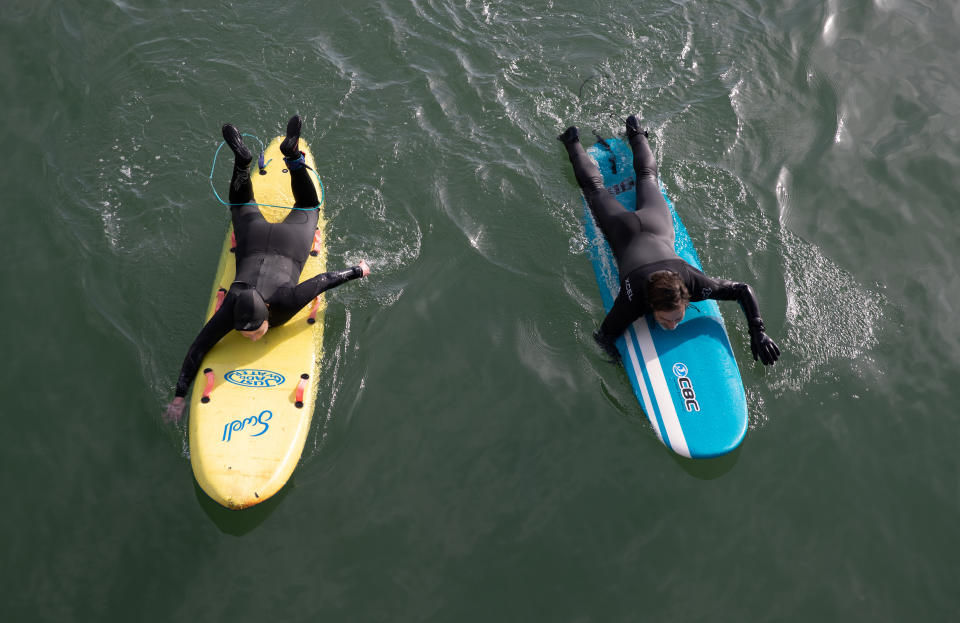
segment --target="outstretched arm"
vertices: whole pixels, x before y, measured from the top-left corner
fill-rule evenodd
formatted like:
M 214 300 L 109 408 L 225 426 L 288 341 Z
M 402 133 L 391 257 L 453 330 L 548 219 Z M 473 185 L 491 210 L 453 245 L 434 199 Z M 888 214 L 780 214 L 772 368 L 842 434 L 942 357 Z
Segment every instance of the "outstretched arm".
M 167 421 L 177 422 L 182 415 L 185 404 L 185 397 L 191 383 L 196 375 L 203 358 L 210 349 L 231 330 L 232 306 L 222 304 L 220 308 L 209 320 L 194 340 L 183 362 L 175 391 L 175 398 L 168 406 L 164 416 Z
M 321 274 L 299 284 L 293 289 L 293 297 L 292 304 L 293 314 L 323 292 L 338 286 L 348 281 L 369 275 L 370 269 L 364 260 L 358 265 L 342 271 L 334 271 Z
M 621 289 L 611 309 L 606 316 L 600 327 L 593 335 L 594 339 L 614 362 L 619 361 L 620 356 L 615 344 L 616 341 L 639 316 L 622 290 Z
M 718 300 L 734 300 L 738 301 L 747 319 L 751 338 L 751 348 L 755 362 L 758 358 L 764 365 L 773 365 L 780 356 L 780 351 L 777 345 L 765 332 L 765 327 L 759 311 L 759 307 L 756 296 L 752 288 L 746 283 L 715 279 L 711 294 L 707 298 Z

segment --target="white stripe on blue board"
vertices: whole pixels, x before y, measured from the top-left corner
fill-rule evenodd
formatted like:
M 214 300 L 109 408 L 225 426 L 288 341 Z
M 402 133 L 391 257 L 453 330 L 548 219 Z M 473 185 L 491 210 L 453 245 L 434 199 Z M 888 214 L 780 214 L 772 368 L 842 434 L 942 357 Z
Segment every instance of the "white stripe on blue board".
M 669 388 L 645 317 L 641 317 L 633 325 L 641 353 L 644 359 L 653 391 L 660 409 L 660 415 L 665 427 L 670 447 L 681 456 L 691 457 Z
M 659 426 L 657 422 L 657 417 L 652 403 L 646 387 L 646 382 L 639 364 L 639 359 L 634 345 L 633 330 L 629 327 L 627 333 L 624 337 L 630 361 L 637 382 L 637 386 L 640 388 L 643 402 L 643 406 L 660 441 L 665 443 Z

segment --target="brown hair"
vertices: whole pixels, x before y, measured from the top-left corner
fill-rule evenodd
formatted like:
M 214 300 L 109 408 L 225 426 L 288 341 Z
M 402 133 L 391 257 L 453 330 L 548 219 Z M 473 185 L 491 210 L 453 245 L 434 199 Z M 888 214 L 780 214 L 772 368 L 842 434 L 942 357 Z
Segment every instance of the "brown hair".
M 647 289 L 647 302 L 653 310 L 662 311 L 685 308 L 690 301 L 690 294 L 683 281 L 678 274 L 667 270 L 661 270 L 652 274 L 649 279 Z

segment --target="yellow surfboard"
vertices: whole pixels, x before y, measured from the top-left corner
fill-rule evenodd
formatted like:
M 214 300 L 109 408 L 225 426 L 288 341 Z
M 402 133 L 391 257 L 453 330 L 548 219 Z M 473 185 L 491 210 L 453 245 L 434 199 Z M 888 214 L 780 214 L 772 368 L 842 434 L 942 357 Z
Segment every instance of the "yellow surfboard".
M 263 338 L 254 343 L 233 330 L 208 352 L 194 382 L 190 403 L 189 441 L 191 462 L 197 482 L 209 496 L 227 508 L 243 509 L 264 501 L 284 486 L 300 459 L 309 430 L 315 401 L 322 351 L 324 300 L 322 295 L 282 326 L 270 328 Z M 279 149 L 283 137 L 278 137 L 269 144 L 264 153 L 265 168 L 260 171 L 254 166 L 251 176 L 257 203 L 278 206 L 294 206 L 289 177 Z M 232 226 L 226 237 L 206 318 L 211 317 L 236 276 Z M 301 276 L 303 281 L 326 271 L 324 199 L 316 179 L 312 176 L 321 198 L 318 234 Z M 261 206 L 261 212 L 268 221 L 279 222 L 289 213 L 288 209 Z M 314 160 L 305 141 L 301 139 L 298 146 L 306 153 L 306 163 L 313 169 Z

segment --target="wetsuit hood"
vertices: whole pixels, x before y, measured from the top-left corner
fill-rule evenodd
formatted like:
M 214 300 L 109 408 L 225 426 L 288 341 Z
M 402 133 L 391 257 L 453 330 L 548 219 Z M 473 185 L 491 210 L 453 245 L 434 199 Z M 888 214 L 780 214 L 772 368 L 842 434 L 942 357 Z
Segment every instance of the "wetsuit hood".
M 253 331 L 260 327 L 268 317 L 268 310 L 262 297 L 256 289 L 248 284 L 241 282 L 234 282 L 231 288 L 236 298 L 234 305 L 234 328 L 239 331 Z

